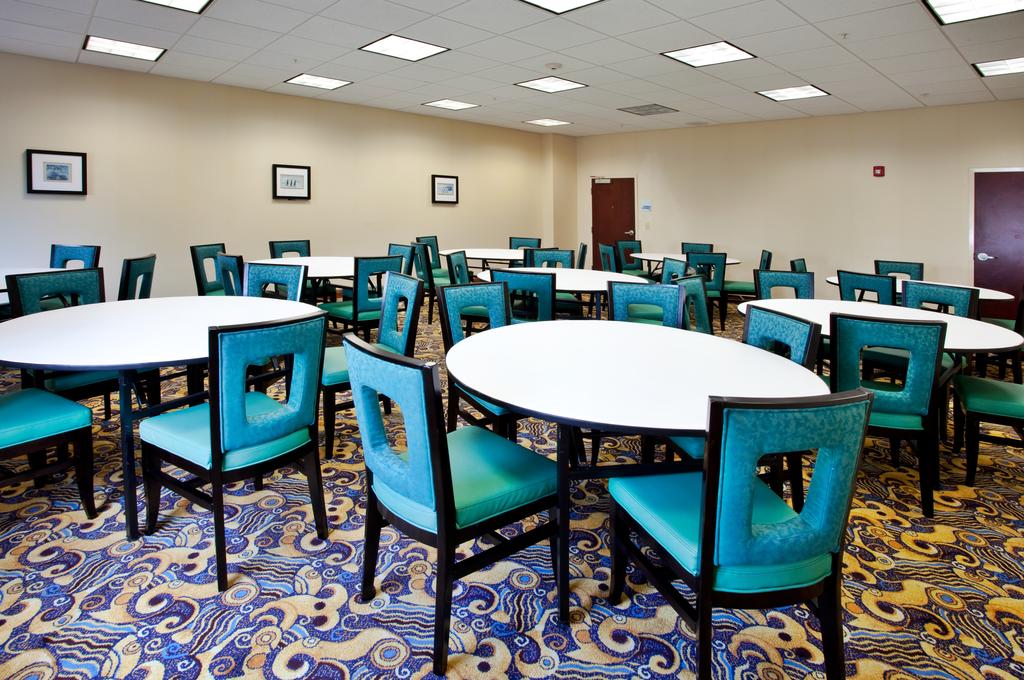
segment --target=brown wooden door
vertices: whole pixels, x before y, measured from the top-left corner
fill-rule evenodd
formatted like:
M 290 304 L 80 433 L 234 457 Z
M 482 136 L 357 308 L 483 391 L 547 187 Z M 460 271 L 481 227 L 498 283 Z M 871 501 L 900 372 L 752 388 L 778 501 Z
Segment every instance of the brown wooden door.
M 591 180 L 592 210 L 592 268 L 601 269 L 600 257 L 598 245 L 602 243 L 614 246 L 617 240 L 635 239 L 635 180 L 631 178 L 595 178 Z
M 1005 291 L 1015 296 L 1015 302 L 998 303 L 986 302 L 983 308 L 983 315 L 1013 318 L 1024 281 L 1024 172 L 976 172 L 974 180 L 974 282 L 977 286 Z

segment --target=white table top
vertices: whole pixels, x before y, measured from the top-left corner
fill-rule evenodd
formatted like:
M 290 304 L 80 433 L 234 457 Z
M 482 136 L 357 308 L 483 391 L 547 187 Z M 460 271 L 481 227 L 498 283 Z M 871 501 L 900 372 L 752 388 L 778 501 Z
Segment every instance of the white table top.
M 588 292 L 593 293 L 606 291 L 610 281 L 634 283 L 647 283 L 646 279 L 634 275 L 600 271 L 557 267 L 553 268 L 539 267 L 524 267 L 509 270 L 515 272 L 542 273 L 555 273 L 555 289 L 562 292 Z M 484 270 L 475 275 L 486 282 L 491 280 L 491 270 Z
M 943 321 L 947 323 L 945 351 L 967 353 L 1004 351 L 1018 348 L 1024 341 L 1024 337 L 1013 331 L 997 325 L 972 319 L 925 310 L 867 302 L 842 301 L 818 299 L 805 299 L 779 298 L 741 303 L 738 308 L 741 314 L 745 314 L 747 306 L 753 305 L 785 313 L 821 324 L 823 336 L 828 336 L 830 331 L 830 314 L 839 313 L 900 320 L 920 320 Z
M 440 251 L 440 255 L 447 255 L 461 251 L 465 251 L 467 259 L 480 260 L 522 261 L 524 252 L 520 249 L 482 248 L 471 248 L 457 249 L 448 249 Z
M 952 284 L 943 282 L 925 281 L 920 282 L 938 285 L 969 288 L 973 287 L 979 289 L 979 299 L 985 301 L 1007 301 L 1013 299 L 1013 295 L 1001 291 L 973 286 L 967 286 L 960 284 Z M 898 293 L 902 293 L 904 278 L 896 278 L 896 289 Z M 834 275 L 826 278 L 827 283 L 838 286 L 838 276 Z
M 521 412 L 562 423 L 597 427 L 603 430 L 672 434 L 707 430 L 708 396 L 785 397 L 824 395 L 829 389 L 814 373 L 787 359 L 726 338 L 672 328 L 635 323 L 591 320 L 563 320 L 510 325 L 472 335 L 450 349 L 446 359 L 449 375 L 472 392 Z M 629 370 L 594 370 L 623 353 L 629 354 Z
M 332 278 L 348 278 L 354 276 L 354 257 L 310 256 L 312 257 L 294 257 L 272 258 L 251 261 L 262 264 L 276 264 L 307 265 L 307 278 L 325 279 Z
M 0 324 L 0 365 L 27 368 L 48 368 L 76 370 L 143 368 L 191 363 L 208 359 L 208 327 L 298 318 L 317 312 L 317 308 L 304 303 L 268 298 L 225 296 L 193 296 L 160 298 L 112 302 L 63 308 L 13 319 Z
M 630 256 L 635 259 L 652 262 L 662 262 L 666 259 L 673 259 L 686 261 L 686 255 L 681 253 L 668 253 L 646 252 L 633 252 Z M 726 261 L 726 265 L 734 265 L 741 264 L 741 260 L 727 256 Z

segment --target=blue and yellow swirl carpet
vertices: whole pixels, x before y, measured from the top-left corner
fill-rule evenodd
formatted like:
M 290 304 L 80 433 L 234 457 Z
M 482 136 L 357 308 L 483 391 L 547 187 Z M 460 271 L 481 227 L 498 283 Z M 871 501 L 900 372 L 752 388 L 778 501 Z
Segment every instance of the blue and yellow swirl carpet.
M 158 533 L 129 544 L 124 538 L 116 426 L 96 418 L 96 498 L 102 514 L 92 522 L 79 510 L 73 479 L 62 478 L 40 490 L 28 483 L 0 489 L 0 675 L 1 679 L 270 677 L 277 678 L 416 678 L 430 675 L 434 587 L 432 551 L 386 529 L 377 571 L 378 596 L 367 604 L 358 599 L 364 501 L 358 431 L 351 412 L 339 416 L 338 454 L 322 466 L 332 533 L 326 543 L 315 538 L 305 478 L 293 469 L 274 474 L 260 492 L 249 483 L 232 486 L 227 511 L 230 589 L 222 594 L 216 589 L 210 514 L 164 491 Z M 908 451 L 899 470 L 889 466 L 888 442 L 871 440 L 852 509 L 843 585 L 848 676 L 858 678 L 1024 678 L 1024 453 L 983 444 L 977 485 L 965 487 L 963 459 L 942 448 L 942 483 L 934 520 L 923 519 L 917 507 L 917 480 Z M 537 545 L 455 584 L 449 677 L 653 678 L 693 676 L 695 644 L 692 633 L 638 573 L 631 571 L 622 604 L 608 605 L 607 499 L 603 482 L 589 482 L 575 489 L 572 522 L 572 625 L 558 625 L 548 545 Z M 804 607 L 762 611 L 715 610 L 715 677 L 773 680 L 824 676 L 817 621 Z M 547 423 L 531 420 L 522 423 L 519 440 L 543 455 L 554 455 L 554 430 Z M 417 356 L 441 358 L 440 334 L 422 318 Z M 607 438 L 603 458 L 633 458 L 638 440 Z M 16 373 L 0 373 L 0 389 L 15 389 Z M 738 337 L 739 322 L 733 313 L 727 335 Z M 183 386 L 170 382 L 168 395 Z

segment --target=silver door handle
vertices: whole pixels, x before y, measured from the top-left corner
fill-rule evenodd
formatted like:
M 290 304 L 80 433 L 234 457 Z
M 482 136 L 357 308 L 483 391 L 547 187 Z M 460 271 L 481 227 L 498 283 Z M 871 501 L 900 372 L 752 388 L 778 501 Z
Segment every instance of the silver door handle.
M 978 261 L 985 262 L 990 260 L 997 259 L 998 256 L 993 256 L 983 252 L 982 253 L 978 253 L 977 258 Z
M 635 230 L 631 230 L 623 232 L 624 235 L 633 235 L 635 234 Z

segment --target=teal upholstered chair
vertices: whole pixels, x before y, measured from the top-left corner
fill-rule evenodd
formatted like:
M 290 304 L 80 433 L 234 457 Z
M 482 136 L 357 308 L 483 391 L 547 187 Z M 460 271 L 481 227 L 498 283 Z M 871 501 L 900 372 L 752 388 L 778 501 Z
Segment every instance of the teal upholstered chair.
M 890 438 L 892 463 L 899 464 L 899 446 L 903 440 L 916 440 L 919 472 L 922 510 L 925 516 L 933 517 L 933 490 L 938 484 L 938 424 L 945 405 L 939 381 L 941 376 L 940 359 L 945 340 L 946 326 L 944 322 L 920 321 L 905 321 L 832 314 L 830 337 L 830 380 L 832 391 L 839 392 L 863 385 L 876 395 L 868 427 L 871 434 Z M 905 350 L 909 356 L 905 377 L 901 385 L 887 382 L 862 380 L 861 357 L 865 349 L 878 347 Z
M 444 276 L 439 277 L 435 275 L 435 270 L 431 265 L 429 255 L 428 245 L 424 243 L 413 243 L 413 274 L 419 278 L 424 284 L 424 293 L 428 301 L 428 323 L 433 323 L 433 317 L 437 299 L 437 289 L 451 283 L 447 275 L 447 270 L 442 269 Z
M 647 278 L 651 278 L 645 268 L 643 262 L 632 258 L 633 252 L 642 252 L 642 243 L 638 240 L 617 240 L 615 246 L 615 253 L 620 271 L 624 273 Z
M 13 317 L 17 317 L 49 311 L 47 301 L 59 298 L 71 306 L 101 303 L 105 301 L 103 270 L 99 268 L 87 269 L 74 269 L 7 276 L 7 285 Z M 119 390 L 117 371 L 88 371 L 70 372 L 22 370 L 22 385 L 27 387 L 36 386 L 76 401 L 102 396 L 104 401 L 104 418 L 109 420 L 111 415 L 110 394 Z
M 148 299 L 151 294 L 152 283 L 155 267 L 156 257 L 155 253 L 136 258 L 124 258 L 122 266 L 117 299 L 121 301 L 135 299 Z
M 954 451 L 958 452 L 966 446 L 966 483 L 973 486 L 975 482 L 981 441 L 998 444 L 1005 447 L 1020 448 L 1024 445 L 1020 439 L 1001 435 L 994 431 L 981 432 L 981 423 L 1010 427 L 1019 437 L 1024 430 L 1024 385 L 981 377 L 961 375 L 953 377 L 954 403 Z
M 711 253 L 714 249 L 713 244 L 709 243 L 681 242 L 681 254 L 700 253 Z
M 319 462 L 317 397 L 323 358 L 325 316 L 320 314 L 293 320 L 210 328 L 209 333 L 209 403 L 168 412 L 142 421 L 139 428 L 147 506 L 145 533 L 152 534 L 156 529 L 162 489 L 166 487 L 213 513 L 218 590 L 225 591 L 228 586 L 224 488 L 227 484 L 259 476 L 280 468 L 301 464 L 308 481 L 311 502 L 318 538 L 327 540 L 328 527 Z M 286 403 L 282 403 L 259 391 L 247 391 L 246 368 L 267 355 L 284 358 L 289 367 Z M 192 474 L 194 482 L 165 472 L 164 464 Z M 212 488 L 209 493 L 199 489 L 207 484 Z
M 650 284 L 612 281 L 608 285 L 608 304 L 611 320 L 644 323 L 679 328 L 683 328 L 683 315 L 685 311 L 685 288 L 674 284 Z M 655 319 L 649 315 L 655 310 L 661 315 Z
M 555 307 L 555 273 L 518 272 L 510 270 L 494 269 L 491 274 L 493 282 L 505 282 L 508 287 L 508 293 L 512 310 L 512 323 L 553 320 Z
M 551 541 L 552 556 L 557 554 L 557 524 L 556 463 L 482 428 L 469 426 L 444 434 L 441 425 L 443 415 L 438 365 L 381 351 L 351 336 L 344 340 L 366 468 L 366 510 L 361 599 L 367 603 L 376 595 L 375 574 L 382 527 L 388 524 L 415 540 L 437 549 L 432 671 L 439 676 L 446 672 L 454 581 L 543 540 Z M 546 511 L 547 519 L 529 523 L 516 537 L 461 559 L 457 546 Z M 392 448 L 378 403 L 383 396 L 398 404 L 404 416 L 403 430 L 406 447 Z
M 509 239 L 509 249 L 516 250 L 514 249 L 531 248 L 541 248 L 541 238 L 531 237 L 521 237 L 511 236 Z
M 450 283 L 460 285 L 471 283 L 471 276 L 465 251 L 456 251 L 445 256 L 450 276 Z
M 586 269 L 586 261 L 588 250 L 588 245 L 582 242 L 579 244 L 576 264 L 576 268 L 581 269 Z
M 616 605 L 624 590 L 627 561 L 634 560 L 648 579 L 697 633 L 696 678 L 705 680 L 712 678 L 713 650 L 712 608 L 767 609 L 808 601 L 820 622 L 827 680 L 845 679 L 841 592 L 843 555 L 847 524 L 872 396 L 862 389 L 832 396 L 772 401 L 711 398 L 708 446 L 702 472 L 612 478 L 607 485 L 611 499 L 611 582 L 609 602 Z M 818 451 L 804 509 L 796 512 L 757 477 L 758 463 L 789 452 Z M 693 594 L 694 604 L 671 584 L 679 578 Z M 653 546 L 659 558 L 657 565 L 642 546 Z
M 346 301 L 322 303 L 318 306 L 328 313 L 328 321 L 340 323 L 342 327 L 342 332 L 349 331 L 362 332 L 364 338 L 369 339 L 372 329 L 376 327 L 381 317 L 381 296 L 371 284 L 374 279 L 379 279 L 386 271 L 401 272 L 404 259 L 400 256 L 387 256 L 385 257 L 356 257 L 354 267 L 353 298 Z
M 443 345 L 446 353 L 470 333 L 464 329 L 463 318 L 483 319 L 493 329 L 511 324 L 511 315 L 507 285 L 501 281 L 496 283 L 451 285 L 440 290 L 440 314 Z M 447 428 L 449 432 L 455 431 L 459 417 L 476 426 L 490 425 L 495 432 L 512 440 L 516 439 L 518 415 L 505 408 L 486 401 L 463 389 L 456 380 L 449 376 L 447 414 Z M 459 407 L 463 400 L 473 406 L 474 412 Z
M 282 258 L 291 256 L 300 257 L 307 257 L 311 256 L 311 243 L 309 239 L 303 239 L 299 240 L 277 240 L 268 242 L 270 255 L 271 258 Z
M 378 335 L 378 342 L 373 345 L 381 350 L 412 357 L 414 353 L 420 312 L 424 296 L 424 286 L 422 280 L 389 271 L 385 276 L 383 287 L 382 315 Z M 351 389 L 347 359 L 344 349 L 340 345 L 325 348 L 322 382 L 324 430 L 325 438 L 325 457 L 330 460 L 333 455 L 337 412 L 353 408 L 353 401 L 338 403 L 338 395 Z M 399 310 L 405 308 L 405 323 L 400 323 Z M 385 402 L 385 410 L 390 413 L 390 402 Z
M 754 274 L 755 294 L 756 299 L 769 299 L 773 297 L 773 291 L 778 288 L 792 289 L 795 299 L 811 299 L 815 298 L 814 279 L 814 274 L 809 272 L 798 272 L 776 271 L 756 270 Z
M 433 274 L 435 279 L 440 283 L 440 279 L 452 279 L 445 268 L 443 267 L 439 250 L 438 239 L 435 234 L 430 236 L 424 236 L 416 237 L 415 241 L 418 243 L 423 243 L 427 245 Z
M 390 243 L 388 246 L 388 256 L 401 256 L 403 259 L 401 273 L 408 276 L 412 274 L 414 267 L 414 247 L 409 244 Z
M 543 249 L 533 249 L 532 254 L 533 261 L 531 266 L 538 267 L 552 267 L 573 268 L 574 256 L 573 250 L 552 248 L 545 248 Z
M 216 256 L 216 262 L 218 273 L 218 279 L 222 286 L 222 294 L 226 296 L 239 296 L 243 295 L 243 273 L 245 265 L 243 258 L 239 255 L 232 255 L 219 252 Z
M 679 280 L 687 276 L 691 270 L 684 259 L 665 258 L 662 263 L 661 276 L 661 283 L 678 283 Z
M 50 268 L 59 269 L 68 268 L 69 263 L 80 262 L 83 269 L 91 269 L 99 267 L 100 252 L 101 247 L 97 245 L 81 245 L 51 244 L 50 255 Z
M 250 297 L 263 297 L 272 289 L 279 295 L 285 299 L 297 302 L 301 301 L 307 277 L 307 267 L 303 265 L 281 264 L 247 263 L 244 266 L 244 280 L 242 288 L 242 294 Z
M 878 275 L 890 276 L 903 275 L 912 280 L 921 281 L 924 277 L 924 264 L 920 262 L 897 261 L 891 260 L 875 260 L 874 265 L 875 273 Z
M 759 297 L 756 293 L 756 281 L 732 281 L 727 279 L 724 284 L 725 291 L 728 295 L 740 298 L 747 297 Z M 758 270 L 770 270 L 772 262 L 772 252 L 764 249 L 761 252 Z
M 727 253 L 708 253 L 692 252 L 687 255 L 687 264 L 706 279 L 706 296 L 709 302 L 718 306 L 720 329 L 724 331 L 727 311 L 727 301 L 724 287 Z
M 806 272 L 808 271 L 805 258 L 798 258 L 790 260 L 790 270 L 793 272 Z
M 685 301 L 686 309 L 683 316 L 684 329 L 710 334 L 714 333 L 707 300 L 704 278 L 698 274 L 677 279 L 676 283 L 685 290 Z
M 191 259 L 198 295 L 224 295 L 224 287 L 220 277 L 220 271 L 217 265 L 217 254 L 226 252 L 225 243 L 210 243 L 212 244 L 194 245 L 190 246 Z
M 845 301 L 863 301 L 866 293 L 873 293 L 878 303 L 891 305 L 896 304 L 896 279 L 886 275 L 876 275 L 839 270 L 838 275 L 838 280 L 840 292 L 840 298 Z
M 95 518 L 97 514 L 93 494 L 93 473 L 92 413 L 89 408 L 44 390 L 29 388 L 0 394 L 0 460 L 7 461 L 26 455 L 30 466 L 23 472 L 0 474 L 0 485 L 16 484 L 32 478 L 40 486 L 46 476 L 74 467 L 81 504 L 88 518 Z M 68 446 L 74 450 L 73 460 L 68 457 Z M 52 463 L 48 461 L 51 448 L 55 459 Z
M 994 358 L 999 372 L 999 376 L 1002 381 L 1007 375 L 1007 363 L 1012 367 L 1012 378 L 1015 383 L 1020 384 L 1024 381 L 1024 371 L 1022 371 L 1022 350 L 1018 348 L 1010 351 L 991 354 L 984 353 L 975 355 L 975 361 L 977 369 L 977 374 L 982 376 L 986 375 L 990 358 Z M 988 317 L 982 317 L 982 321 L 1000 326 L 1014 331 L 1024 336 L 1024 290 L 1019 295 L 1014 318 Z
M 615 248 L 607 244 L 599 243 L 598 248 L 602 271 L 611 272 L 619 272 Z
M 574 253 L 570 249 L 542 248 L 540 249 L 526 249 L 529 256 L 526 266 L 534 267 L 553 268 L 561 267 L 569 269 L 574 267 Z M 556 291 L 556 312 L 575 317 L 584 316 L 584 308 L 589 306 L 578 294 Z

